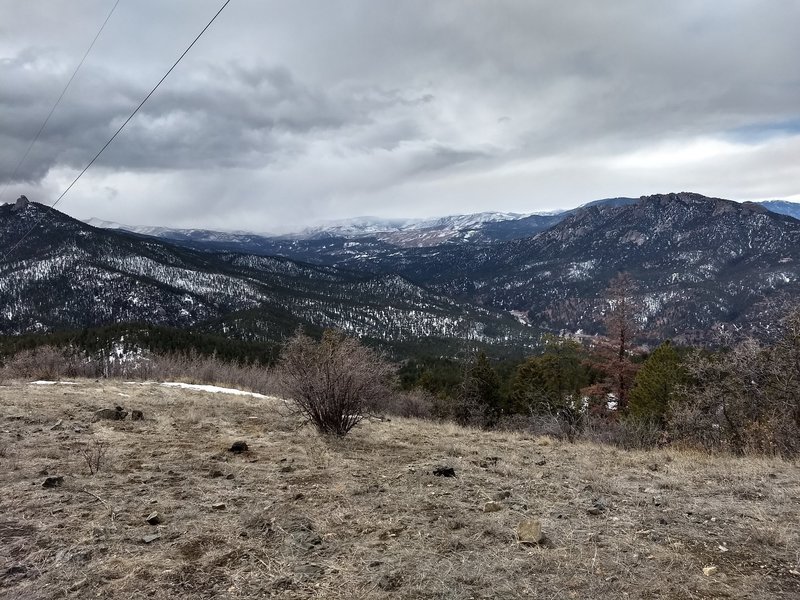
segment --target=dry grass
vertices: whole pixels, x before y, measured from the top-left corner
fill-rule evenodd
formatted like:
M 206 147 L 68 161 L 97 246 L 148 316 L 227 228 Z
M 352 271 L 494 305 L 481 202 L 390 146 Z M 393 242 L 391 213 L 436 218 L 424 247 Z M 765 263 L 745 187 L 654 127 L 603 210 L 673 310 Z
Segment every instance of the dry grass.
M 800 477 L 796 464 L 757 458 L 739 459 L 673 452 L 632 453 L 602 446 L 572 445 L 510 433 L 490 433 L 414 420 L 363 423 L 343 440 L 325 440 L 282 413 L 278 401 L 217 395 L 153 386 L 83 382 L 75 386 L 33 386 L 22 383 L 0 386 L 0 598 L 343 598 L 798 598 L 800 590 Z M 144 410 L 145 422 L 90 422 L 93 410 L 117 405 Z M 541 519 L 547 542 L 531 548 L 515 542 L 515 529 L 522 518 Z M 79 449 L 101 440 L 107 451 L 100 471 L 92 476 Z M 431 470 L 440 463 L 456 468 L 457 478 L 433 477 Z M 40 486 L 47 474 L 64 476 L 64 485 L 49 490 Z M 250 452 L 235 456 L 226 449 L 239 438 L 248 442 Z M 501 512 L 483 513 L 485 502 L 505 496 Z M 597 516 L 586 514 L 597 499 L 607 508 Z M 144 520 L 156 510 L 164 522 L 152 526 Z M 705 577 L 703 567 L 717 565 L 717 573 Z M 158 533 L 160 538 L 145 544 L 142 537 Z

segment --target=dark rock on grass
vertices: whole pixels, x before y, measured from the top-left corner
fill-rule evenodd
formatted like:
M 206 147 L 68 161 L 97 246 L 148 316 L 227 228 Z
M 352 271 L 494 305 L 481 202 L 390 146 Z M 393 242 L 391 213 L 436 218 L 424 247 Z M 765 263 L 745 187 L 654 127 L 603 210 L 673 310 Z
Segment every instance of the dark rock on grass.
M 401 574 L 397 572 L 392 572 L 383 574 L 377 583 L 378 586 L 381 590 L 389 592 L 396 590 L 401 587 L 403 583 L 403 579 Z
M 131 413 L 131 420 L 134 421 L 139 421 L 144 420 L 144 416 L 142 411 L 140 410 L 132 410 Z
M 235 441 L 229 449 L 229 451 L 236 454 L 240 454 L 248 451 L 249 449 L 247 443 L 243 441 Z
M 42 487 L 48 489 L 59 487 L 63 486 L 64 480 L 64 476 L 49 476 L 42 482 Z
M 456 477 L 456 473 L 454 468 L 449 466 L 441 466 L 441 465 L 434 468 L 433 473 L 434 476 L 445 477 Z
M 96 422 L 102 420 L 123 420 L 126 418 L 128 413 L 121 407 L 118 406 L 113 409 L 102 409 L 95 412 L 91 422 Z
M 157 525 L 163 522 L 162 516 L 157 512 L 153 512 L 145 519 L 147 523 L 153 525 Z
M 325 567 L 317 564 L 309 563 L 310 564 L 301 565 L 295 569 L 296 573 L 304 576 L 312 578 L 322 576 L 325 572 Z

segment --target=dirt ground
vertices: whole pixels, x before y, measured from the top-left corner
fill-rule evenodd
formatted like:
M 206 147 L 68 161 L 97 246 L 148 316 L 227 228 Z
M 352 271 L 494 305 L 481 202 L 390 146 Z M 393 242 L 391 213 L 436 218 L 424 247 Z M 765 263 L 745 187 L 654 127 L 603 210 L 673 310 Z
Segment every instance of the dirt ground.
M 222 395 L 150 385 L 82 381 L 75 385 L 0 385 L 0 598 L 165 598 L 555 598 L 800 598 L 800 472 L 797 464 L 768 459 L 719 457 L 673 451 L 641 453 L 401 419 L 365 422 L 343 440 L 324 440 L 287 413 L 276 399 Z M 144 411 L 143 421 L 91 421 L 95 410 L 117 406 Z M 539 520 L 545 539 L 538 545 L 521 544 L 516 537 L 520 521 Z M 237 439 L 247 442 L 250 451 L 236 455 L 228 450 Z M 456 477 L 433 476 L 436 466 L 453 467 Z M 42 487 L 48 477 L 64 477 L 49 487 Z

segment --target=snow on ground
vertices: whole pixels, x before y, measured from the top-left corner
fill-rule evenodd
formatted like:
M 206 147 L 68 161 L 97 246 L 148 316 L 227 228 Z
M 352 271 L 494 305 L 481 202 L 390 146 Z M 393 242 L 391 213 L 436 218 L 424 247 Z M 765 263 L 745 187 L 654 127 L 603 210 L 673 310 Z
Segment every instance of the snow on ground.
M 227 388 L 209 385 L 191 384 L 176 382 L 166 382 L 159 384 L 168 387 L 175 387 L 198 391 L 203 391 L 211 393 L 222 393 L 227 394 L 249 396 L 257 398 L 268 398 L 265 395 L 257 393 L 244 391 L 232 388 Z
M 262 394 L 235 389 L 209 385 L 191 384 L 179 382 L 164 382 L 160 383 L 151 381 L 146 382 L 125 381 L 124 385 L 158 385 L 211 393 L 219 393 L 243 396 L 249 396 L 257 398 L 268 398 L 268 396 Z M 32 382 L 31 385 L 79 385 L 79 382 L 63 381 L 54 381 L 41 380 Z

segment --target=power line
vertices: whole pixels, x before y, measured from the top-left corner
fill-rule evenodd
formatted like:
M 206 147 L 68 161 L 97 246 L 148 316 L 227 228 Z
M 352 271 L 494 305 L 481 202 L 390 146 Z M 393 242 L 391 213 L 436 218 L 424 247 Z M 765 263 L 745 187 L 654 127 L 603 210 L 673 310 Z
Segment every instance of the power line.
M 96 34 L 62 91 L 22 156 L 15 167 L 10 177 L 0 192 L 0 201 L 12 181 L 13 181 L 22 165 L 27 158 L 33 147 L 38 140 L 53 114 L 63 98 L 94 46 L 117 7 L 121 0 L 117 0 L 108 14 L 105 20 L 100 27 Z
M 50 207 L 52 209 L 63 199 L 70 190 L 97 160 L 101 155 L 122 131 L 181 61 L 213 23 L 231 1 L 232 0 L 226 0 L 220 8 L 164 75 L 129 116 L 83 169 L 67 187 Z M 4 253 L 2 260 L 4 261 L 38 225 L 44 217 L 44 212 L 31 227 L 9 250 Z

